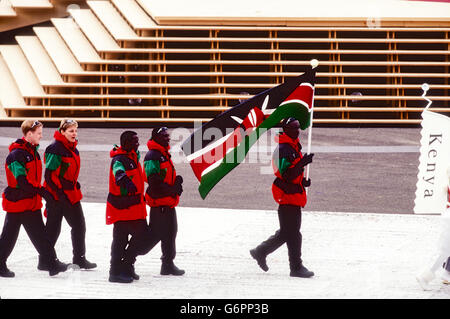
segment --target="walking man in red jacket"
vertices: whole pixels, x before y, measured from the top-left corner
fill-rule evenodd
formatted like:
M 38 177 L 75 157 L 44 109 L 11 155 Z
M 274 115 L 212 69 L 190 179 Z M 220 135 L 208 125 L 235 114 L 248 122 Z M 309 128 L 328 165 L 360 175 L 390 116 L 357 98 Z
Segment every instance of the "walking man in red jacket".
M 279 144 L 274 154 L 272 163 L 276 178 L 273 183 L 272 190 L 274 200 L 279 204 L 278 213 L 280 228 L 276 233 L 254 249 L 250 250 L 250 254 L 264 271 L 268 271 L 268 267 L 266 261 L 266 257 L 285 243 L 287 244 L 290 268 L 290 276 L 295 277 L 310 277 L 315 274 L 306 268 L 302 263 L 301 254 L 302 236 L 300 232 L 301 220 L 301 208 L 306 205 L 307 199 L 305 187 L 310 186 L 310 180 L 304 179 L 304 170 L 305 166 L 311 163 L 314 154 L 302 155 L 299 139 L 299 132 L 300 126 L 298 121 L 294 118 L 289 118 L 283 121 L 283 132 L 277 135 L 275 139 Z
M 42 163 L 38 151 L 39 143 L 42 137 L 43 124 L 38 121 L 26 120 L 21 125 L 23 136 L 8 147 L 10 152 L 6 159 L 5 169 L 8 185 L 2 195 L 2 206 L 6 214 L 2 232 L 0 238 L 0 277 L 15 277 L 14 273 L 7 268 L 6 261 L 15 246 L 19 233 L 21 225 L 23 225 L 32 243 L 47 266 L 50 276 L 66 271 L 68 266 L 57 259 L 56 253 L 47 236 L 42 218 L 42 196 L 48 204 L 54 202 L 53 196 L 41 186 L 42 170 Z
M 124 259 L 127 247 L 135 247 L 137 241 L 141 241 L 141 237 L 146 235 L 148 226 L 146 218 L 147 214 L 143 195 L 144 191 L 144 184 L 143 171 L 140 164 L 139 139 L 136 132 L 130 131 L 124 131 L 120 137 L 120 147 L 116 145 L 111 151 L 110 155 L 112 159 L 110 167 L 109 182 L 109 193 L 107 198 L 106 217 L 106 225 L 114 224 L 111 251 L 110 274 L 109 282 L 129 283 L 140 278 L 135 273 L 133 264 L 125 263 Z
M 152 130 L 152 138 L 148 141 L 147 146 L 149 150 L 146 155 L 144 161 L 144 175 L 148 186 L 145 196 L 146 202 L 150 207 L 150 218 L 149 227 L 150 227 L 151 245 L 161 242 L 162 257 L 161 275 L 182 275 L 186 272 L 178 268 L 174 263 L 176 252 L 177 219 L 175 207 L 178 205 L 180 196 L 183 190 L 182 185 L 183 180 L 181 176 L 177 174 L 169 152 L 170 148 L 170 136 L 166 127 L 159 127 Z

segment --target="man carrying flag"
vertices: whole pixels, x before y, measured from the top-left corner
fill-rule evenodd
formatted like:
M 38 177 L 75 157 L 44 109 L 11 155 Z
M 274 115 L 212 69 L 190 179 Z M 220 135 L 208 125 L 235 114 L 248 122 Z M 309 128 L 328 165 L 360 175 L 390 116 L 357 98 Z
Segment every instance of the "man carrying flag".
M 272 163 L 276 178 L 273 183 L 272 188 L 272 193 L 275 201 L 279 204 L 278 213 L 280 228 L 276 233 L 254 249 L 250 250 L 250 254 L 264 271 L 268 271 L 268 267 L 266 263 L 266 257 L 285 243 L 287 244 L 290 268 L 290 276 L 307 278 L 313 276 L 313 272 L 308 270 L 302 263 L 301 254 L 302 236 L 300 232 L 301 220 L 301 208 L 305 206 L 307 201 L 306 189 L 311 183 L 310 179 L 304 179 L 304 170 L 305 166 L 311 163 L 314 154 L 309 154 L 302 156 L 301 150 L 302 148 L 299 139 L 299 133 L 300 125 L 299 121 L 292 117 L 283 121 L 283 132 L 276 136 L 275 139 L 279 144 L 274 153 Z
M 276 179 L 273 186 L 273 193 L 275 201 L 280 205 L 278 211 L 280 222 L 280 230 L 268 240 L 250 252 L 264 271 L 268 270 L 265 260 L 266 256 L 285 243 L 288 247 L 291 270 L 291 276 L 300 277 L 310 277 L 315 275 L 303 266 L 301 258 L 301 236 L 300 232 L 301 216 L 301 209 L 306 203 L 306 187 L 310 186 L 310 180 L 303 178 L 304 167 L 312 161 L 313 154 L 303 157 L 298 137 L 300 129 L 310 128 L 308 136 L 309 141 L 308 150 L 309 154 L 311 134 L 314 93 L 315 69 L 318 65 L 318 61 L 314 59 L 302 75 L 292 78 L 273 88 L 264 91 L 242 102 L 236 106 L 214 118 L 195 131 L 182 145 L 182 149 L 195 175 L 200 182 L 199 189 L 200 196 L 204 199 L 212 189 L 221 179 L 242 162 L 252 145 L 268 130 L 277 125 L 283 120 L 283 132 L 279 137 L 278 141 L 280 145 L 275 154 L 274 163 Z M 212 134 L 206 134 L 209 128 L 222 134 L 214 134 L 214 138 L 203 138 Z M 235 128 L 230 133 L 229 128 Z

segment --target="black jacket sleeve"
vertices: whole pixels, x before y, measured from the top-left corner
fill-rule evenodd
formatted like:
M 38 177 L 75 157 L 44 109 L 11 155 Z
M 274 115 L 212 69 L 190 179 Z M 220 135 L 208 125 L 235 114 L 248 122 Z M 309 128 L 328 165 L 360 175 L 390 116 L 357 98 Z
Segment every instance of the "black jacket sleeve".
M 115 171 L 114 176 L 116 185 L 122 187 L 126 188 L 126 185 L 131 182 L 130 178 L 128 177 L 126 173 L 123 169 L 118 169 L 120 170 Z M 111 164 L 111 167 L 114 167 L 116 163 L 123 165 L 119 158 L 114 158 Z
M 283 179 L 289 182 L 293 180 L 302 174 L 305 166 L 312 162 L 312 158 L 314 154 L 310 154 L 303 156 L 301 160 L 293 167 L 287 169 L 282 175 Z M 292 147 L 287 144 L 280 144 L 278 151 L 278 155 L 280 160 L 283 158 L 287 159 L 291 163 L 293 163 L 297 156 L 295 151 Z
M 284 172 L 283 177 L 285 180 L 289 181 L 293 180 L 302 174 L 305 166 L 312 162 L 312 158 L 314 154 L 310 153 L 312 154 L 305 155 L 294 167 L 288 169 Z
M 46 169 L 44 175 L 45 181 L 48 186 L 55 191 L 58 191 L 58 187 L 57 186 L 53 181 L 51 177 L 51 173 L 52 171 L 48 169 Z
M 31 184 L 30 184 L 25 175 L 20 175 L 22 176 L 17 177 L 17 183 L 22 190 L 26 193 L 32 195 L 34 195 L 39 194 L 39 190 L 40 188 L 35 187 Z

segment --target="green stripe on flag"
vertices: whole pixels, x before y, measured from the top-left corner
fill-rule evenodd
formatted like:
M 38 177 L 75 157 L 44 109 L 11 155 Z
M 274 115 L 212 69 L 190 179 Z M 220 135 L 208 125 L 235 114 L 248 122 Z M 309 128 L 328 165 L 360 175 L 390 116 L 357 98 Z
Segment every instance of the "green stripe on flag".
M 281 122 L 284 118 L 293 117 L 299 120 L 301 129 L 304 130 L 310 126 L 310 113 L 305 105 L 297 102 L 289 102 L 280 106 L 259 126 L 236 147 L 228 154 L 224 157 L 223 161 L 219 166 L 202 176 L 200 184 L 198 189 L 201 196 L 204 199 L 215 185 L 226 175 L 243 161 L 248 152 L 253 145 L 259 138 L 263 134 L 269 129 Z

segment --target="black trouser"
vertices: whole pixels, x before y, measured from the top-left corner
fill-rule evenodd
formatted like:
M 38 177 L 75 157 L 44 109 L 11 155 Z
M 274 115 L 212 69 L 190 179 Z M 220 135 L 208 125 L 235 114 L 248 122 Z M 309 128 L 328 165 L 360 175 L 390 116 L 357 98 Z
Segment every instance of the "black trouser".
M 292 269 L 296 269 L 302 264 L 301 255 L 302 236 L 300 232 L 301 222 L 301 206 L 285 205 L 280 205 L 278 209 L 278 213 L 280 229 L 275 232 L 275 234 L 270 237 L 256 248 L 259 254 L 263 255 L 267 255 L 273 252 L 285 243 L 287 244 L 290 268 Z
M 147 233 L 133 243 L 131 243 L 127 250 L 127 260 L 133 264 L 137 255 L 145 255 L 156 245 L 161 241 L 161 245 L 162 255 L 161 259 L 163 263 L 171 263 L 175 259 L 176 251 L 176 237 L 178 228 L 176 212 L 175 208 L 163 206 L 161 207 L 151 207 L 150 209 L 149 228 Z
M 450 272 L 450 255 L 447 259 L 446 263 L 444 263 L 444 269 L 449 272 Z
M 71 236 L 73 251 L 73 255 L 75 258 L 84 256 L 86 252 L 85 240 L 86 228 L 85 219 L 80 201 L 72 206 L 69 202 L 59 201 L 53 205 L 47 206 L 47 215 L 46 230 L 51 243 L 54 247 L 57 241 L 61 231 L 61 227 L 63 216 L 71 228 Z
M 42 258 L 49 264 L 56 259 L 56 253 L 47 236 L 40 209 L 35 211 L 27 211 L 19 213 L 6 213 L 3 229 L 0 239 L 0 263 L 6 263 L 7 258 L 9 257 L 17 241 L 21 225 L 23 225 L 32 243 Z
M 127 246 L 134 247 L 139 244 L 147 237 L 146 235 L 148 232 L 148 228 L 146 219 L 139 219 L 141 220 L 120 221 L 114 222 L 113 234 L 113 238 L 111 248 L 111 268 L 110 272 L 113 274 L 117 274 L 120 273 L 122 260 L 125 256 L 125 252 L 127 251 Z M 131 239 L 128 238 L 131 234 Z

